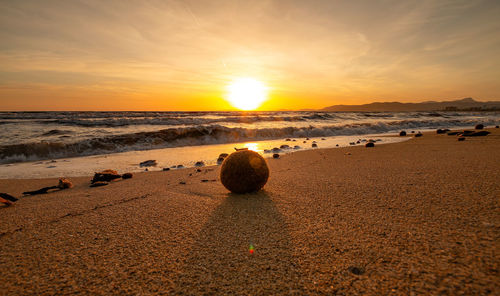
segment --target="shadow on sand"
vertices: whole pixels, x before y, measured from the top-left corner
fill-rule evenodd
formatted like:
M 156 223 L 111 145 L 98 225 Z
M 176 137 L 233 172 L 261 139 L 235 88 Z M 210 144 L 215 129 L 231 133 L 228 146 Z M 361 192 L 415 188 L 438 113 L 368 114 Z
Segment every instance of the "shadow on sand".
M 257 193 L 244 195 L 230 194 L 213 213 L 198 235 L 182 271 L 176 282 L 176 288 L 177 292 L 189 294 L 236 294 L 240 295 L 285 294 L 299 294 L 301 290 L 299 275 L 299 268 L 292 255 L 292 243 L 289 233 L 281 215 L 275 206 L 269 193 L 261 191 Z M 254 246 L 254 253 L 250 253 L 250 245 Z

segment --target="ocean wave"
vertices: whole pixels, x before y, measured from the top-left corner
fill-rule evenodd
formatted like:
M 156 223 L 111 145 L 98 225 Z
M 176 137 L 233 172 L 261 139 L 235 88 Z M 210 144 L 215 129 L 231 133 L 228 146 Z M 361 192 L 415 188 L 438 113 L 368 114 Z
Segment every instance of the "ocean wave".
M 270 122 L 285 121 L 290 122 L 307 120 L 307 118 L 302 116 L 230 116 L 222 118 L 210 118 L 188 117 L 173 117 L 123 118 L 114 118 L 70 119 L 63 119 L 43 120 L 37 121 L 37 123 L 44 124 L 54 124 L 66 126 L 93 127 L 119 127 L 135 125 L 181 126 L 196 125 L 202 125 L 222 123 L 235 123 L 250 124 L 258 122 Z
M 422 118 L 445 118 L 465 116 L 481 116 L 488 115 L 487 113 L 459 112 L 452 113 L 442 112 L 329 112 L 307 111 L 258 111 L 250 112 L 229 111 L 225 112 L 0 112 L 0 124 L 7 124 L 11 123 L 20 124 L 26 124 L 33 123 L 45 125 L 82 127 L 83 128 L 104 127 L 109 128 L 145 125 L 154 126 L 177 127 L 200 125 L 229 124 L 246 124 L 250 125 L 255 123 L 270 122 L 309 122 L 313 124 L 317 122 L 325 122 L 338 123 L 344 120 L 362 121 L 367 120 L 394 120 Z
M 143 132 L 108 136 L 83 140 L 75 143 L 65 143 L 44 141 L 40 142 L 9 145 L 0 146 L 0 163 L 6 163 L 68 157 L 113 153 L 136 150 L 145 150 L 162 148 L 214 144 L 259 140 L 287 138 L 324 137 L 346 135 L 357 135 L 393 132 L 401 130 L 431 128 L 437 128 L 467 126 L 473 126 L 477 121 L 473 119 L 466 119 L 462 120 L 456 119 L 437 118 L 425 120 L 405 120 L 356 123 L 321 126 L 270 128 L 231 128 L 219 125 L 171 128 L 150 132 Z M 493 125 L 498 124 L 497 120 L 482 121 L 486 125 Z

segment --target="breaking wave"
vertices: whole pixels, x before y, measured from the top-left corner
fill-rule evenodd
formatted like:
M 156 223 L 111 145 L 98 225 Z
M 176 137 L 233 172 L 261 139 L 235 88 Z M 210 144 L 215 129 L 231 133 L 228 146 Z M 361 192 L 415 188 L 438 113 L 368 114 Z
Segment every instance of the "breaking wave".
M 68 157 L 84 156 L 138 150 L 145 150 L 162 148 L 240 142 L 244 141 L 286 138 L 319 137 L 372 134 L 379 133 L 393 132 L 401 130 L 447 127 L 471 126 L 478 122 L 474 119 L 448 119 L 437 115 L 436 118 L 423 120 L 402 120 L 329 125 L 325 126 L 292 127 L 276 128 L 249 128 L 239 127 L 235 128 L 227 127 L 217 124 L 213 125 L 169 128 L 157 131 L 132 133 L 87 139 L 71 143 L 45 141 L 6 145 L 0 146 L 0 163 L 8 163 Z M 491 119 L 482 122 L 486 125 L 497 125 L 499 120 Z M 65 130 L 51 130 L 48 134 L 64 134 L 70 132 Z M 324 116 L 320 114 L 316 116 Z

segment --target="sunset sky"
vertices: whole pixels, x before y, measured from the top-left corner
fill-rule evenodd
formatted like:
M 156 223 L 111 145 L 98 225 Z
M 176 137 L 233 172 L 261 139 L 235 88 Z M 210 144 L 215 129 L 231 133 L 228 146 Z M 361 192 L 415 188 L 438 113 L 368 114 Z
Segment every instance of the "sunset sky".
M 233 108 L 225 99 L 229 82 L 242 77 L 250 77 L 263 83 L 268 88 L 268 100 L 261 105 L 261 110 L 316 108 L 337 104 L 355 104 L 384 101 L 416 102 L 430 100 L 448 100 L 469 97 L 484 101 L 500 99 L 500 1 L 403 1 L 399 0 L 373 1 L 294 0 L 272 1 L 207 0 L 173 1 L 38 1 L 0 1 L 0 110 L 227 110 Z

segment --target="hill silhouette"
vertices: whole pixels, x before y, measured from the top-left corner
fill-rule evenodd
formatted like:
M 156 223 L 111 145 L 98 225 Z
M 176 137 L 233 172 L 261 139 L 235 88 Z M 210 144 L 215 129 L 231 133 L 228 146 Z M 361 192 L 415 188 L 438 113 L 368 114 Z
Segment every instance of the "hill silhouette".
M 443 101 L 439 102 L 435 101 L 429 101 L 418 103 L 385 102 L 377 102 L 360 105 L 335 105 L 323 108 L 322 111 L 348 111 L 371 112 L 377 112 L 392 111 L 396 112 L 401 111 L 493 111 L 500 110 L 500 101 L 493 101 L 483 102 L 477 101 L 471 98 L 463 98 L 465 99 L 450 101 Z

